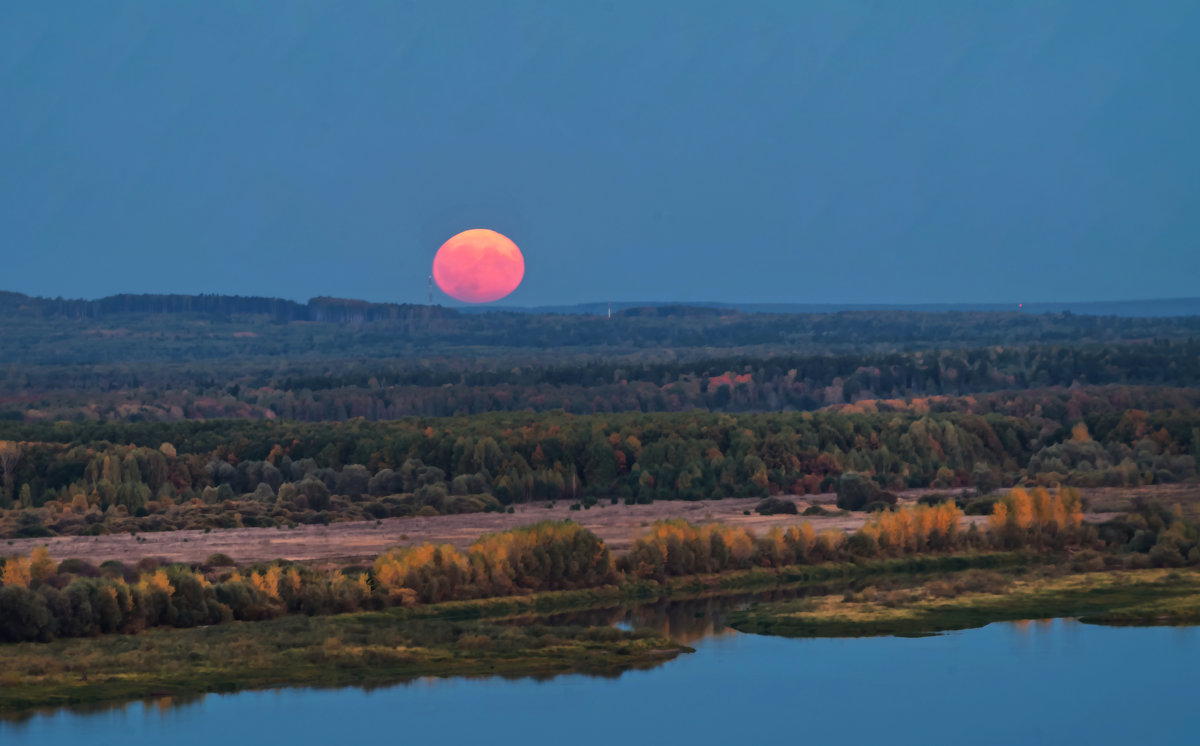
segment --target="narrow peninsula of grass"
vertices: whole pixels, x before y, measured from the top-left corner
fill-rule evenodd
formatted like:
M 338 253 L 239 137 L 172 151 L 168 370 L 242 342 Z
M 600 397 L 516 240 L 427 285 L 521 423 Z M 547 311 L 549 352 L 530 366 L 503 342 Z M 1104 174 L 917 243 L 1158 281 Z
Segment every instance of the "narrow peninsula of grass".
M 604 627 L 546 626 L 535 623 L 542 614 L 608 608 L 648 599 L 714 596 L 770 588 L 782 588 L 950 572 L 967 568 L 996 568 L 1027 564 L 1038 557 L 1021 552 L 997 552 L 748 570 L 674 579 L 668 582 L 640 581 L 614 586 L 393 608 L 378 612 L 322 616 L 291 615 L 272 620 L 183 629 L 153 628 L 134 635 L 105 635 L 93 638 L 65 638 L 50 642 L 0 645 L 0 712 L 9 715 L 37 708 L 105 703 L 163 696 L 180 696 L 278 686 L 330 686 L 388 684 L 422 676 L 488 675 L 543 676 L 567 673 L 613 674 L 656 665 L 691 649 L 643 630 L 630 632 Z
M 1079 617 L 1083 622 L 1118 624 L 1183 624 L 1200 622 L 1200 570 L 1111 571 L 1064 575 L 1030 573 L 1024 576 L 997 572 L 973 570 L 939 577 L 920 584 L 887 589 L 869 585 L 856 591 L 757 605 L 730 615 L 729 625 L 742 632 L 796 637 L 840 637 L 890 635 L 915 636 L 981 626 L 994 622 L 1034 618 Z
M 607 627 L 549 626 L 476 620 L 406 619 L 394 611 L 319 617 L 291 616 L 264 622 L 238 623 L 191 629 L 151 629 L 136 635 L 113 635 L 92 639 L 62 639 L 49 644 L 27 643 L 0 646 L 0 713 L 11 714 L 29 709 L 279 686 L 383 685 L 422 676 L 492 675 L 513 676 L 547 676 L 565 673 L 615 674 L 626 670 L 650 667 L 690 649 L 647 631 L 625 631 Z

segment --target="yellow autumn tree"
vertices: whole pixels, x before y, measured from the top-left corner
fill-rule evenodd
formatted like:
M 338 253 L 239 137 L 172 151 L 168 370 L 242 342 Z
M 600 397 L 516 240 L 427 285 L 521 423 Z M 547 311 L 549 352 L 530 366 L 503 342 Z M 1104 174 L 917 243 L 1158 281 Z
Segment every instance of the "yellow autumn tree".
M 1060 488 L 1053 494 L 1040 486 L 1029 492 L 1021 488 L 1015 488 L 1004 498 L 995 504 L 989 523 L 994 536 L 1004 538 L 1006 542 L 1061 542 L 1071 540 L 1083 522 L 1082 501 L 1077 490 L 1070 488 Z
M 846 539 L 846 535 L 843 531 L 835 529 L 825 529 L 817 536 L 817 553 L 826 559 L 832 560 L 838 558 L 840 550 Z
M 284 581 L 290 593 L 294 594 L 300 591 L 302 581 L 298 570 L 294 567 L 289 569 L 284 579 Z
M 957 543 L 959 524 L 964 514 L 953 502 L 948 501 L 936 506 L 921 505 L 880 512 L 859 530 L 876 540 L 882 551 L 895 555 L 925 551 L 932 549 L 952 549 Z
M 250 577 L 251 584 L 270 599 L 277 600 L 281 600 L 280 589 L 280 584 L 283 577 L 283 573 L 280 567 L 276 565 L 272 565 L 265 573 L 253 572 Z
M 1078 528 L 1082 525 L 1083 519 L 1083 510 L 1082 499 L 1078 491 L 1073 488 L 1064 488 L 1059 490 L 1058 496 L 1061 501 L 1067 521 L 1067 525 L 1072 528 Z
M 1033 520 L 1031 525 L 1044 526 L 1052 522 L 1054 512 L 1051 495 L 1044 487 L 1039 486 L 1034 488 L 1030 494 L 1030 498 L 1032 505 Z
M 816 533 L 815 529 L 810 522 L 806 521 L 798 529 L 797 543 L 798 551 L 802 552 L 800 559 L 805 558 L 810 553 L 816 542 Z
M 377 557 L 374 567 L 376 580 L 396 603 L 412 595 L 427 603 L 445 600 L 456 597 L 460 585 L 469 577 L 470 569 L 468 559 L 451 545 L 424 544 L 419 546 L 397 548 Z
M 0 575 L 0 581 L 5 586 L 14 586 L 28 588 L 32 579 L 30 559 L 22 556 L 12 556 L 5 562 L 3 571 Z
M 993 510 L 989 518 L 989 527 L 995 535 L 1000 536 L 1007 530 L 1009 517 L 1009 512 L 1008 505 L 1002 501 L 998 501 L 993 505 Z
M 1032 496 L 1022 488 L 1013 488 L 1006 499 L 1016 527 L 1021 530 L 1028 530 L 1034 523 L 1034 506 Z
M 160 592 L 170 596 L 175 590 L 168 576 L 167 572 L 163 569 L 159 569 L 154 572 L 144 574 L 139 578 L 138 587 L 145 592 Z
M 47 546 L 42 545 L 34 548 L 31 553 L 30 560 L 30 571 L 32 579 L 39 581 L 44 581 L 56 575 L 58 566 L 51 556 Z

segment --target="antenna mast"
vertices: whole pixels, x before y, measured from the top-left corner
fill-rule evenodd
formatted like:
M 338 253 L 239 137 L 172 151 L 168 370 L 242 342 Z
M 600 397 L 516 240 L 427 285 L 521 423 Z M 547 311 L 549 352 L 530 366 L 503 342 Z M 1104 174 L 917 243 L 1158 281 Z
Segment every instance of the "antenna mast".
M 428 303 L 431 307 L 433 304 L 433 276 L 431 273 L 428 277 Z

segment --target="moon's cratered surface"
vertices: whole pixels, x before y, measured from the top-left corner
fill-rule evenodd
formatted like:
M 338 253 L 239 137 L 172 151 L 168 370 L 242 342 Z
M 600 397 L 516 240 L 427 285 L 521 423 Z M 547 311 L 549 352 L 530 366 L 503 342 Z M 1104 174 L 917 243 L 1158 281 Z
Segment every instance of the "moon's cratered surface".
M 442 291 L 458 300 L 473 303 L 486 303 L 505 297 L 518 287 L 524 275 L 524 257 L 514 242 L 500 233 L 487 229 L 471 229 L 453 236 L 440 247 L 433 261 L 433 278 Z

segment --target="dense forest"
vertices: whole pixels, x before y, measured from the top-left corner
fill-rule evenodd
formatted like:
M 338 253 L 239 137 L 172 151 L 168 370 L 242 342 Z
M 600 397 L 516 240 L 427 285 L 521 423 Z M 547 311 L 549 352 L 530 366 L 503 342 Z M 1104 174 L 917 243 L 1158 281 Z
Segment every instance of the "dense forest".
M 0 499 L 19 510 L 9 511 L 0 526 L 9 535 L 272 525 L 503 509 L 514 502 L 574 500 L 585 506 L 600 500 L 639 502 L 830 492 L 844 473 L 865 474 L 880 490 L 973 486 L 985 491 L 1013 484 L 1142 485 L 1193 479 L 1200 459 L 1200 416 L 1194 391 L 1117 389 L 1062 391 L 1003 400 L 981 411 L 936 411 L 919 401 L 871 411 L 736 414 L 688 413 L 573 415 L 565 413 L 499 413 L 456 418 L 408 418 L 385 422 L 304 423 L 262 420 L 184 421 L 173 423 L 0 423 L 0 463 L 5 481 Z M 1140 394 L 1160 408 L 1135 409 Z
M 866 400 L 961 396 L 999 391 L 1116 384 L 1124 385 L 1190 387 L 1200 380 L 1200 341 L 1188 340 L 1101 345 L 1014 346 L 923 351 L 803 355 L 789 352 L 718 354 L 670 360 L 601 356 L 567 362 L 505 357 L 493 360 L 451 359 L 409 361 L 400 359 L 295 361 L 288 359 L 229 360 L 220 363 L 0 365 L 0 419 L 164 421 L 221 418 L 277 418 L 306 421 L 464 415 L 499 411 L 644 412 L 703 410 L 717 412 L 802 411 Z
M 691 307 L 632 308 L 604 316 L 495 312 L 471 314 L 433 306 L 399 306 L 317 298 L 305 305 L 277 299 L 218 296 L 117 296 L 96 301 L 47 300 L 0 293 L 0 363 L 27 365 L 68 363 L 217 361 L 230 358 L 279 357 L 298 359 L 428 358 L 447 354 L 460 359 L 514 354 L 530 361 L 582 354 L 647 354 L 669 357 L 710 353 L 713 348 L 757 348 L 758 353 L 785 351 L 807 354 L 1039 344 L 1070 344 L 1189 339 L 1200 333 L 1200 316 L 1144 318 L 986 312 L 851 311 L 828 314 L 774 314 Z
M 1020 485 L 1138 485 L 1194 479 L 1200 447 L 1200 316 L 1146 318 L 986 312 L 863 311 L 794 314 L 667 306 L 620 309 L 608 316 L 461 311 L 319 298 L 303 304 L 280 299 L 219 296 L 116 296 L 93 301 L 42 299 L 0 293 L 0 532 L 12 536 L 292 524 L 507 509 L 514 502 L 570 500 L 585 508 L 599 500 L 638 502 L 830 492 L 848 474 L 860 475 L 879 490 Z

